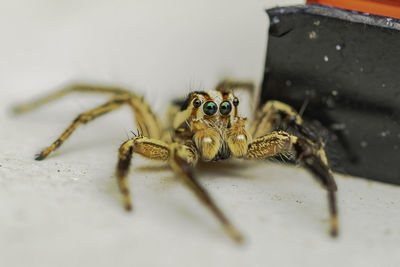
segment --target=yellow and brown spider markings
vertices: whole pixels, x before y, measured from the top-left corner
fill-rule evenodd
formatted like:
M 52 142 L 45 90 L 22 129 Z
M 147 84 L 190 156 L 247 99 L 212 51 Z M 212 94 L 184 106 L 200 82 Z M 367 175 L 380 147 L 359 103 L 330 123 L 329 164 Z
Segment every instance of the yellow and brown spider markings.
M 177 126 L 175 133 L 193 140 L 200 157 L 205 161 L 226 159 L 232 156 L 237 157 L 244 157 L 248 159 L 264 159 L 280 154 L 295 154 L 299 162 L 314 175 L 328 191 L 328 196 L 331 218 L 331 236 L 337 235 L 338 227 L 335 195 L 336 187 L 323 150 L 323 143 L 305 130 L 302 120 L 295 110 L 286 104 L 276 101 L 267 102 L 257 114 L 256 118 L 252 125 L 251 131 L 255 140 L 251 141 L 251 136 L 246 130 L 246 119 L 235 116 L 230 113 L 223 114 L 217 112 L 217 107 L 221 107 L 221 103 L 225 101 L 233 102 L 235 98 L 231 92 L 222 91 L 192 92 L 181 107 L 181 112 L 174 118 Z M 302 130 L 303 139 L 282 131 L 272 132 L 273 129 L 278 128 L 283 122 L 291 127 Z M 214 101 L 213 109 L 209 112 L 206 105 Z
M 226 130 L 225 135 L 225 139 L 232 154 L 236 157 L 244 157 L 247 153 L 248 149 L 248 145 L 251 141 L 251 135 L 246 131 L 247 118 L 235 117 L 232 122 L 230 127 Z
M 118 158 L 119 158 L 117 167 L 116 172 L 118 183 L 121 193 L 123 197 L 124 206 L 126 210 L 131 210 L 132 208 L 128 183 L 127 177 L 131 163 L 132 156 L 133 152 L 137 153 L 147 158 L 157 160 L 161 160 L 166 161 L 169 157 L 169 145 L 161 141 L 155 139 L 151 139 L 141 136 L 137 136 L 123 143 L 120 147 L 118 154 Z
M 191 132 L 194 133 L 192 138 L 197 148 L 200 153 L 203 160 L 209 161 L 215 158 L 220 149 L 222 145 L 221 134 L 216 128 L 210 127 L 206 121 L 202 119 L 196 119 L 191 121 L 190 126 L 191 124 Z
M 79 125 L 87 123 L 107 113 L 126 105 L 130 106 L 134 113 L 136 121 L 137 127 L 141 129 L 143 135 L 154 138 L 161 138 L 162 134 L 162 126 L 157 116 L 152 111 L 149 105 L 145 102 L 143 98 L 125 89 L 119 87 L 84 84 L 75 84 L 30 102 L 15 106 L 13 109 L 15 113 L 19 114 L 31 111 L 42 106 L 43 105 L 56 100 L 71 93 L 87 93 L 108 94 L 112 96 L 106 103 L 95 108 L 82 113 L 75 118 L 72 122 L 60 136 L 60 137 L 38 155 L 37 154 L 36 160 L 42 160 L 48 156 L 53 151 L 63 144 L 63 143 L 76 129 Z
M 255 86 L 253 82 L 251 81 L 239 81 L 235 80 L 225 79 L 218 83 L 216 87 L 215 88 L 216 91 L 228 92 L 231 93 L 235 90 L 240 89 L 250 91 L 248 92 L 253 93 L 255 88 Z
M 223 82 L 213 91 L 194 91 L 183 101 L 175 102 L 169 114 L 169 126 L 163 131 L 158 119 L 141 97 L 126 90 L 116 87 L 89 85 L 75 85 L 32 102 L 18 106 L 14 109 L 19 113 L 31 110 L 72 92 L 106 93 L 111 95 L 109 101 L 102 105 L 79 115 L 56 141 L 39 155 L 36 159 L 42 159 L 62 144 L 80 124 L 84 124 L 106 113 L 117 109 L 126 103 L 134 111 L 138 129 L 139 127 L 143 133 L 123 143 L 118 151 L 118 162 L 116 170 L 117 181 L 122 194 L 125 209 L 131 210 L 132 206 L 128 183 L 128 174 L 133 153 L 139 154 L 150 159 L 167 161 L 172 169 L 205 206 L 209 208 L 223 226 L 227 233 L 236 241 L 240 241 L 242 237 L 195 178 L 192 169 L 199 158 L 205 161 L 227 159 L 231 157 L 239 157 L 247 159 L 263 159 L 281 154 L 294 153 L 299 161 L 322 185 L 328 192 L 329 209 L 331 216 L 331 236 L 337 235 L 338 229 L 337 211 L 335 195 L 336 187 L 320 138 L 304 126 L 300 117 L 294 109 L 278 101 L 267 102 L 257 113 L 249 131 L 246 130 L 247 119 L 238 116 L 239 104 L 239 99 L 233 94 L 232 90 L 239 87 L 253 89 L 252 84 L 228 82 Z M 300 131 L 299 136 L 282 131 L 273 131 L 283 124 Z
M 313 175 L 328 192 L 328 199 L 330 215 L 330 232 L 332 236 L 337 236 L 338 232 L 338 223 L 335 193 L 337 191 L 337 187 L 332 175 L 332 173 L 326 162 L 326 158 L 321 158 L 319 155 L 318 148 L 311 142 L 304 139 L 289 134 L 283 131 L 277 131 L 257 138 L 248 145 L 248 152 L 246 156 L 247 159 L 263 159 L 280 154 L 290 153 L 293 149 L 296 153 L 296 157 L 300 164 L 302 164 L 306 169 L 310 171 Z
M 332 236 L 338 236 L 338 219 L 336 201 L 336 196 L 337 186 L 330 169 L 327 164 L 327 161 L 324 150 L 318 147 L 313 148 L 312 144 L 308 141 L 301 138 L 297 138 L 297 141 L 294 145 L 294 149 L 296 150 L 297 156 L 299 160 L 306 169 L 309 170 L 320 183 L 324 189 L 328 190 L 328 195 L 329 209 L 331 216 L 331 228 L 330 232 Z
M 238 230 L 232 224 L 218 207 L 210 196 L 205 190 L 197 181 L 194 176 L 192 170 L 197 161 L 197 157 L 196 150 L 190 142 L 186 145 L 176 143 L 168 144 L 154 139 L 150 139 L 142 136 L 138 136 L 129 140 L 122 144 L 119 150 L 119 159 L 116 174 L 121 192 L 123 196 L 124 205 L 126 210 L 132 210 L 132 204 L 129 191 L 127 176 L 133 153 L 137 153 L 147 158 L 157 160 L 168 161 L 171 168 L 175 171 L 185 184 L 198 198 L 218 219 L 231 238 L 238 242 L 242 241 L 242 236 Z
M 303 125 L 303 120 L 291 106 L 275 100 L 269 100 L 255 113 L 255 117 L 250 127 L 250 132 L 254 138 L 261 136 L 272 131 L 276 128 L 282 124 L 282 121 L 298 126 Z
M 210 209 L 212 213 L 216 216 L 226 232 L 233 240 L 239 243 L 243 241 L 243 237 L 241 233 L 237 229 L 229 220 L 215 203 L 214 201 L 204 188 L 198 183 L 193 174 L 193 170 L 191 162 L 187 160 L 187 149 L 177 144 L 173 144 L 171 148 L 170 165 L 173 170 L 182 178 L 184 182 L 198 198 L 204 205 Z M 188 152 L 190 153 L 194 151 Z
M 72 84 L 62 89 L 49 94 L 37 99 L 30 102 L 17 105 L 13 107 L 13 111 L 17 114 L 25 113 L 36 109 L 48 103 L 52 102 L 72 93 L 91 93 L 100 94 L 117 95 L 121 95 L 132 94 L 128 90 L 118 87 L 114 87 L 99 85 L 87 84 L 80 83 L 76 84 Z

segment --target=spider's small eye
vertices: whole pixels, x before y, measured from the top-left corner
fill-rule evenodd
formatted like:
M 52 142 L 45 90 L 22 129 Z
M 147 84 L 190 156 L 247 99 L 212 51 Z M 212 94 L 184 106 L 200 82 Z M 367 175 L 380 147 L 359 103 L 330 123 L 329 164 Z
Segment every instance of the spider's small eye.
M 201 100 L 197 99 L 196 98 L 193 102 L 193 106 L 196 108 L 200 107 L 201 105 Z
M 220 104 L 220 113 L 223 115 L 227 115 L 231 112 L 232 108 L 232 106 L 230 102 L 229 101 L 225 101 Z
M 218 108 L 218 107 L 216 103 L 212 101 L 209 101 L 205 103 L 203 107 L 203 110 L 206 115 L 213 115 L 217 112 Z
M 234 106 L 238 106 L 239 104 L 239 99 L 235 97 L 233 100 L 233 104 Z

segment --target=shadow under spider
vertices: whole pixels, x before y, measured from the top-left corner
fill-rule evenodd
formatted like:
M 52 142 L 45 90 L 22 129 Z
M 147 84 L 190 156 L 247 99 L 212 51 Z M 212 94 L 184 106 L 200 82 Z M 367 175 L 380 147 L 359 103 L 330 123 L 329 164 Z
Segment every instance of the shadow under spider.
M 241 177 L 247 179 L 249 178 L 249 174 L 245 174 L 241 171 L 257 166 L 257 164 L 253 162 L 232 160 L 234 161 L 229 161 L 207 162 L 199 161 L 195 168 L 195 172 L 197 177 L 201 179 L 201 176 L 204 174 L 210 176 L 210 174 L 214 174 L 217 176 L 231 176 L 237 178 Z M 168 164 L 153 164 L 149 163 L 144 165 L 138 166 L 133 169 L 137 170 L 135 171 L 152 173 L 159 172 L 169 171 L 171 170 Z

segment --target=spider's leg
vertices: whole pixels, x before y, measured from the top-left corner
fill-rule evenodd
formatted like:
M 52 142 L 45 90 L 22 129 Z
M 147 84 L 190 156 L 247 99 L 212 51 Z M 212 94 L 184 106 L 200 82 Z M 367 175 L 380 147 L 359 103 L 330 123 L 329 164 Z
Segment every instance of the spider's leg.
M 142 136 L 138 136 L 131 139 L 122 144 L 119 150 L 119 160 L 117 166 L 116 173 L 120 190 L 123 196 L 124 206 L 126 210 L 131 210 L 132 206 L 128 184 L 128 174 L 133 153 L 137 153 L 147 158 L 159 160 L 168 160 L 172 169 L 182 178 L 184 182 L 200 200 L 202 202 L 209 208 L 222 224 L 229 235 L 236 241 L 241 241 L 241 235 L 217 206 L 209 195 L 193 176 L 192 167 L 197 162 L 197 156 L 192 146 L 182 145 L 175 143 L 169 145 L 161 141 L 154 139 L 150 139 Z
M 311 136 L 312 133 L 309 133 L 308 129 L 305 129 L 302 118 L 298 114 L 294 108 L 286 104 L 279 101 L 274 100 L 270 100 L 265 103 L 260 109 L 258 109 L 252 122 L 250 126 L 250 134 L 255 138 L 262 136 L 278 128 L 283 124 L 286 126 L 296 129 L 304 130 L 306 136 L 314 141 L 314 135 Z
M 154 138 L 160 138 L 162 133 L 162 127 L 157 116 L 152 111 L 149 105 L 140 96 L 120 87 L 85 84 L 75 84 L 55 92 L 43 97 L 27 103 L 15 106 L 13 110 L 17 113 L 24 113 L 40 107 L 43 105 L 56 100 L 66 95 L 74 92 L 83 93 L 90 93 L 111 94 L 113 97 L 103 105 L 80 114 L 69 126 L 54 143 L 40 153 L 36 158 L 36 160 L 41 160 L 48 156 L 53 151 L 59 147 L 72 133 L 80 124 L 84 124 L 102 115 L 118 108 L 124 104 L 128 104 L 133 109 L 137 127 L 141 129 L 142 134 Z
M 162 124 L 158 117 L 152 110 L 149 104 L 145 102 L 143 97 L 139 97 L 131 94 L 131 97 L 129 103 L 133 111 L 135 117 L 137 128 L 140 129 L 142 135 L 151 138 L 157 139 L 161 139 L 163 132 L 162 130 L 163 128 Z
M 30 102 L 14 106 L 13 109 L 15 113 L 19 114 L 31 111 L 42 106 L 43 105 L 56 100 L 64 96 L 74 92 L 81 93 L 87 93 L 110 94 L 120 98 L 130 98 L 129 104 L 134 112 L 137 126 L 143 129 L 143 135 L 154 138 L 160 138 L 162 134 L 162 126 L 157 116 L 153 112 L 148 104 L 144 101 L 143 97 L 140 96 L 123 88 L 114 86 L 107 86 L 88 84 L 74 84 L 65 88 Z
M 39 98 L 32 101 L 17 105 L 13 107 L 13 111 L 18 114 L 28 112 L 38 108 L 46 104 L 59 99 L 71 93 L 93 93 L 102 94 L 121 95 L 126 94 L 128 95 L 132 93 L 125 89 L 119 87 L 111 86 L 107 86 L 88 84 L 73 84 L 62 89 L 49 94 Z
M 76 118 L 66 129 L 60 136 L 57 140 L 53 142 L 50 146 L 43 150 L 35 159 L 38 160 L 42 160 L 47 157 L 50 153 L 59 147 L 76 129 L 79 125 L 87 123 L 102 115 L 114 110 L 120 107 L 125 103 L 130 100 L 129 96 L 126 95 L 122 96 L 117 96 L 113 98 L 109 101 L 102 105 L 95 108 L 82 113 L 76 117 Z
M 336 201 L 335 192 L 337 191 L 337 187 L 329 167 L 326 160 L 325 153 L 311 142 L 303 138 L 294 136 L 282 131 L 277 131 L 254 139 L 249 145 L 246 157 L 248 159 L 263 159 L 280 154 L 291 153 L 294 149 L 297 158 L 304 167 L 313 174 L 313 175 L 328 192 L 328 197 L 331 220 L 331 227 L 330 232 L 332 236 L 337 236 L 338 232 L 338 225 Z
M 243 89 L 247 90 L 251 93 L 253 93 L 254 92 L 255 86 L 253 82 L 249 81 L 239 81 L 227 79 L 225 79 L 218 83 L 215 89 L 215 90 L 220 91 L 231 91 L 237 89 Z
M 236 242 L 240 242 L 244 239 L 241 234 L 218 207 L 210 196 L 207 192 L 198 182 L 194 176 L 191 161 L 191 154 L 195 152 L 193 152 L 190 147 L 181 145 L 175 143 L 171 145 L 170 152 L 170 156 L 169 160 L 171 168 L 182 178 L 184 182 L 188 187 L 198 198 L 205 206 L 207 206 L 220 222 L 229 236 Z
M 150 159 L 167 161 L 169 157 L 169 145 L 165 143 L 155 139 L 150 139 L 146 137 L 141 136 L 137 136 L 125 142 L 121 145 L 119 149 L 118 158 L 119 158 L 116 170 L 116 175 L 118 180 L 118 184 L 123 198 L 124 206 L 126 210 L 131 210 L 132 207 L 129 188 L 128 183 L 128 175 L 133 152 L 137 153 L 145 157 Z

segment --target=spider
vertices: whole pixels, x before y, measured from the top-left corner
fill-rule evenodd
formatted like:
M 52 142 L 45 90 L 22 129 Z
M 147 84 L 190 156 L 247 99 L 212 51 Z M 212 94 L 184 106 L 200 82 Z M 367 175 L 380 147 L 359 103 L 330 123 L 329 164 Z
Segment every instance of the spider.
M 16 114 L 30 111 L 70 93 L 99 93 L 111 95 L 110 99 L 104 104 L 78 115 L 56 141 L 37 155 L 36 160 L 42 160 L 61 145 L 76 129 L 79 125 L 85 124 L 107 113 L 126 105 L 130 106 L 133 110 L 137 126 L 141 132 L 123 143 L 119 148 L 116 175 L 124 206 L 127 211 L 133 210 L 128 182 L 128 175 L 133 154 L 139 154 L 149 159 L 167 161 L 174 172 L 205 206 L 213 213 L 229 236 L 235 241 L 239 242 L 243 239 L 242 235 L 228 219 L 195 177 L 193 171 L 194 167 L 198 161 L 213 161 L 226 160 L 233 157 L 251 160 L 262 160 L 276 156 L 292 153 L 295 159 L 313 175 L 327 191 L 330 215 L 330 236 L 338 236 L 338 224 L 335 191 L 337 187 L 327 162 L 323 143 L 320 137 L 304 125 L 301 117 L 293 108 L 281 102 L 271 100 L 262 105 L 255 113 L 253 120 L 247 129 L 247 118 L 239 117 L 239 98 L 234 95 L 234 89 L 254 89 L 254 83 L 229 80 L 223 80 L 211 91 L 193 91 L 186 98 L 173 101 L 169 112 L 167 124 L 163 127 L 158 118 L 141 96 L 119 87 L 84 84 L 75 84 L 33 101 L 13 107 Z M 295 135 L 282 130 L 283 128 L 295 130 Z

